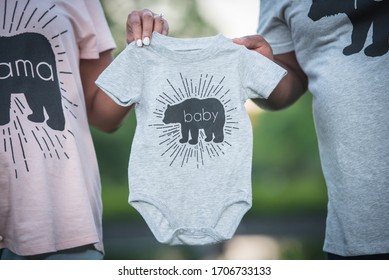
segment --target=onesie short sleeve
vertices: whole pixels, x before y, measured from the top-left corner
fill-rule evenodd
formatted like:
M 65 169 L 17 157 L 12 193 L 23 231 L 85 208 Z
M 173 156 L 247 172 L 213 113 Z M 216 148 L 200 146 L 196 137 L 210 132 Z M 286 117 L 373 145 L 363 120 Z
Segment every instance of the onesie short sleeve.
M 258 98 L 267 99 L 273 90 L 282 78 L 288 72 L 283 68 L 269 59 L 262 55 L 254 51 L 248 50 L 242 47 L 240 58 L 240 62 L 241 84 L 245 93 L 247 99 L 254 98 Z
M 96 84 L 118 104 L 125 107 L 138 102 L 141 94 L 143 71 L 140 61 L 136 53 L 136 47 L 131 43 L 127 48 L 118 55 L 115 59 L 96 80 Z
M 274 56 L 275 55 L 294 51 L 294 45 L 291 34 L 290 29 L 283 15 L 286 5 L 286 0 L 277 1 L 267 0 L 261 0 L 260 3 L 260 11 L 259 22 L 258 26 L 257 33 L 264 37 L 268 43 L 272 46 Z

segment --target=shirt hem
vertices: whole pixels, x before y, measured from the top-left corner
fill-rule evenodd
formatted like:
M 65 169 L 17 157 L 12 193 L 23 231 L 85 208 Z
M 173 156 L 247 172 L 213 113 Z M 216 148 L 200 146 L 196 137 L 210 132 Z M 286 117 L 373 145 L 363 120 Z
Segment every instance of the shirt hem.
M 41 245 L 25 248 L 18 248 L 18 246 L 14 246 L 11 241 L 10 243 L 4 242 L 2 249 L 6 248 L 18 255 L 24 256 L 37 255 L 41 254 L 54 252 L 62 250 L 74 248 L 90 244 L 93 244 L 96 249 L 104 254 L 104 250 L 103 246 L 101 242 L 96 235 L 92 235 L 94 236 L 89 236 L 79 239 L 58 243 L 55 244 Z
M 340 247 L 332 243 L 325 243 L 323 247 L 323 251 L 329 253 L 335 254 L 341 256 L 348 257 L 364 255 L 386 254 L 389 253 L 389 241 L 384 241 L 386 242 L 382 242 L 375 244 L 367 244 L 362 247 L 362 246 L 350 248 L 337 248 L 335 247 Z

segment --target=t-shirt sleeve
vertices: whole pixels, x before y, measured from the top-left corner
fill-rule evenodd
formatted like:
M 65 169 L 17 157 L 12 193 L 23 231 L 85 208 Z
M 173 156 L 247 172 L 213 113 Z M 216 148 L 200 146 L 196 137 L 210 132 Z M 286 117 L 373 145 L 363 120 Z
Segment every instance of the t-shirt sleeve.
M 109 28 L 103 9 L 99 0 L 89 0 L 79 1 L 77 0 L 77 9 L 73 9 L 73 25 L 75 29 L 75 33 L 81 59 L 98 59 L 101 52 L 116 48 L 115 42 Z
M 244 91 L 246 99 L 257 98 L 267 99 L 271 93 L 283 77 L 286 75 L 287 71 L 283 68 L 269 59 L 262 55 L 254 51 L 243 48 L 241 52 L 240 58 L 240 67 L 241 79 L 242 87 Z
M 259 22 L 258 26 L 257 33 L 264 37 L 271 46 L 275 55 L 280 54 L 286 53 L 294 51 L 294 46 L 292 38 L 290 29 L 283 15 L 284 11 L 291 1 L 287 0 L 260 0 L 260 9 Z
M 98 86 L 119 105 L 124 106 L 129 106 L 135 103 L 138 103 L 140 98 L 142 89 L 143 69 L 139 58 L 136 52 L 138 48 L 133 45 L 135 44 L 131 44 L 126 47 L 104 71 L 100 75 L 96 81 L 97 86 Z
M 103 9 L 99 0 L 87 0 L 85 2 L 89 12 L 91 18 L 93 22 L 93 26 L 95 27 L 97 40 L 97 46 L 99 53 L 110 49 L 117 48 L 113 38 L 112 33 L 111 33 L 106 19 L 104 13 Z

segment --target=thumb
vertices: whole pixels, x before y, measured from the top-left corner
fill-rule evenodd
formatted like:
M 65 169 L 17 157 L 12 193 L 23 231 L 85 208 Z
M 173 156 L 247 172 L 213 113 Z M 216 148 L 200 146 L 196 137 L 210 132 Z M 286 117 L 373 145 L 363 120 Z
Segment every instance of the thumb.
M 247 48 L 251 49 L 256 48 L 256 46 L 255 41 L 250 39 L 248 36 L 243 36 L 245 37 L 234 38 L 232 41 L 236 44 L 242 45 L 246 47 Z
M 255 51 L 265 56 L 270 59 L 273 59 L 273 55 L 272 50 L 269 44 L 268 43 L 262 36 L 258 35 L 253 35 L 249 36 L 246 36 L 238 38 L 233 39 L 233 42 L 237 44 L 245 46 L 247 49 Z

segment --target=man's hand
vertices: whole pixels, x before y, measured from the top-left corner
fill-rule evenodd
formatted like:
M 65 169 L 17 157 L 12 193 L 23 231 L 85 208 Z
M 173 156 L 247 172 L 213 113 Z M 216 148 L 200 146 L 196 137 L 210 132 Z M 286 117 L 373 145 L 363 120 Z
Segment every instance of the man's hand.
M 287 107 L 294 103 L 307 90 L 308 84 L 308 80 L 306 75 L 301 68 L 296 58 L 295 52 L 291 52 L 283 54 L 274 55 L 271 47 L 267 41 L 260 35 L 253 35 L 249 36 L 234 39 L 233 42 L 247 47 L 246 48 L 257 52 L 285 68 L 288 72 L 286 76 L 279 83 L 267 100 L 263 99 L 252 99 L 259 106 L 265 109 L 272 110 L 279 110 Z
M 245 46 L 246 48 L 257 52 L 274 61 L 273 52 L 271 47 L 269 44 L 262 36 L 258 35 L 252 35 L 248 36 L 245 36 L 240 38 L 236 38 L 232 41 L 237 44 Z
M 132 43 L 135 39 L 137 46 L 149 45 L 153 31 L 166 35 L 168 34 L 169 28 L 168 22 L 162 17 L 162 14 L 157 14 L 147 9 L 144 9 L 139 11 L 134 11 L 129 14 L 127 20 L 127 26 L 126 30 L 127 36 L 127 43 Z

